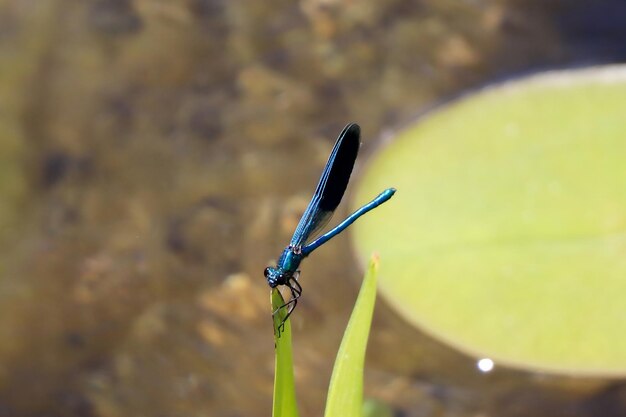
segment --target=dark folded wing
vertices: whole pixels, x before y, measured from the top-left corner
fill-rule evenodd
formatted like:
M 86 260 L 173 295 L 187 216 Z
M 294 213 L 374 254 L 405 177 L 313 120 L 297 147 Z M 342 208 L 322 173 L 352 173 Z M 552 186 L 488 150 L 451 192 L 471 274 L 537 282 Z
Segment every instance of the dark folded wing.
M 316 235 L 328 222 L 343 196 L 350 178 L 360 145 L 360 128 L 357 124 L 353 123 L 346 126 L 340 134 L 334 146 L 314 194 L 297 227 L 291 241 L 291 246 L 301 246 L 313 239 Z

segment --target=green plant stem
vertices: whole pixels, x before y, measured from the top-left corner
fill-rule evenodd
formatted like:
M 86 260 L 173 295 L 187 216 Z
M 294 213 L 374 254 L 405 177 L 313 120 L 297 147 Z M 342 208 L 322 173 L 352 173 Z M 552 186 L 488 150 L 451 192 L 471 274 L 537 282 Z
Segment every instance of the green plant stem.
M 285 320 L 284 327 L 279 333 L 278 329 L 286 313 L 283 309 L 277 310 L 285 303 L 280 291 L 272 288 L 271 297 L 272 312 L 278 310 L 273 319 L 275 346 L 275 377 L 273 401 L 273 417 L 298 417 L 298 412 L 295 393 L 295 387 L 293 369 L 293 360 L 291 338 L 291 328 L 289 319 Z

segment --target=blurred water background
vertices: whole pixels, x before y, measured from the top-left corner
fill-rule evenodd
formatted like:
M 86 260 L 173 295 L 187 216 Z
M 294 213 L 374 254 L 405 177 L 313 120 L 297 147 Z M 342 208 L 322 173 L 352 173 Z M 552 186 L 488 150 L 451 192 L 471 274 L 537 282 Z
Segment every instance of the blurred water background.
M 261 271 L 284 247 L 309 199 L 336 135 L 348 121 L 358 122 L 363 128 L 362 160 L 380 136 L 441 101 L 490 82 L 542 70 L 626 60 L 626 4 L 621 0 L 470 0 L 374 1 L 336 0 L 266 1 L 216 0 L 0 0 L 0 417 L 119 417 L 270 416 L 273 374 L 273 343 L 268 288 Z M 398 416 L 626 416 L 626 386 L 623 382 L 552 377 L 498 368 L 490 374 L 481 374 L 470 359 L 416 331 L 379 302 L 366 363 L 366 395 L 388 403 Z M 321 415 L 331 367 L 362 274 L 345 235 L 303 263 L 304 294 L 294 318 L 297 385 L 302 416 Z

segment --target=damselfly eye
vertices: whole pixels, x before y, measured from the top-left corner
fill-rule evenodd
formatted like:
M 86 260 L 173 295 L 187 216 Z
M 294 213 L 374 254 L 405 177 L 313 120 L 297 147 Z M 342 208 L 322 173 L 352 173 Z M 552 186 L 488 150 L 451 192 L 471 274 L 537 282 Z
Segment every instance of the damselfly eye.
M 270 268 L 268 267 L 266 267 L 264 271 L 264 275 L 267 279 L 270 273 Z

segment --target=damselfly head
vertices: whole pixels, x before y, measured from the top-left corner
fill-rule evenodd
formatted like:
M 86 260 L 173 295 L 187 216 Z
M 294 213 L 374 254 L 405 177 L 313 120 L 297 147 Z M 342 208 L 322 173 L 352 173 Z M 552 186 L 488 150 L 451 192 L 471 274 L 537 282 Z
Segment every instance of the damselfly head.
M 264 271 L 264 275 L 267 280 L 268 284 L 271 288 L 275 288 L 279 285 L 284 285 L 284 275 L 280 269 L 275 267 L 266 267 Z

